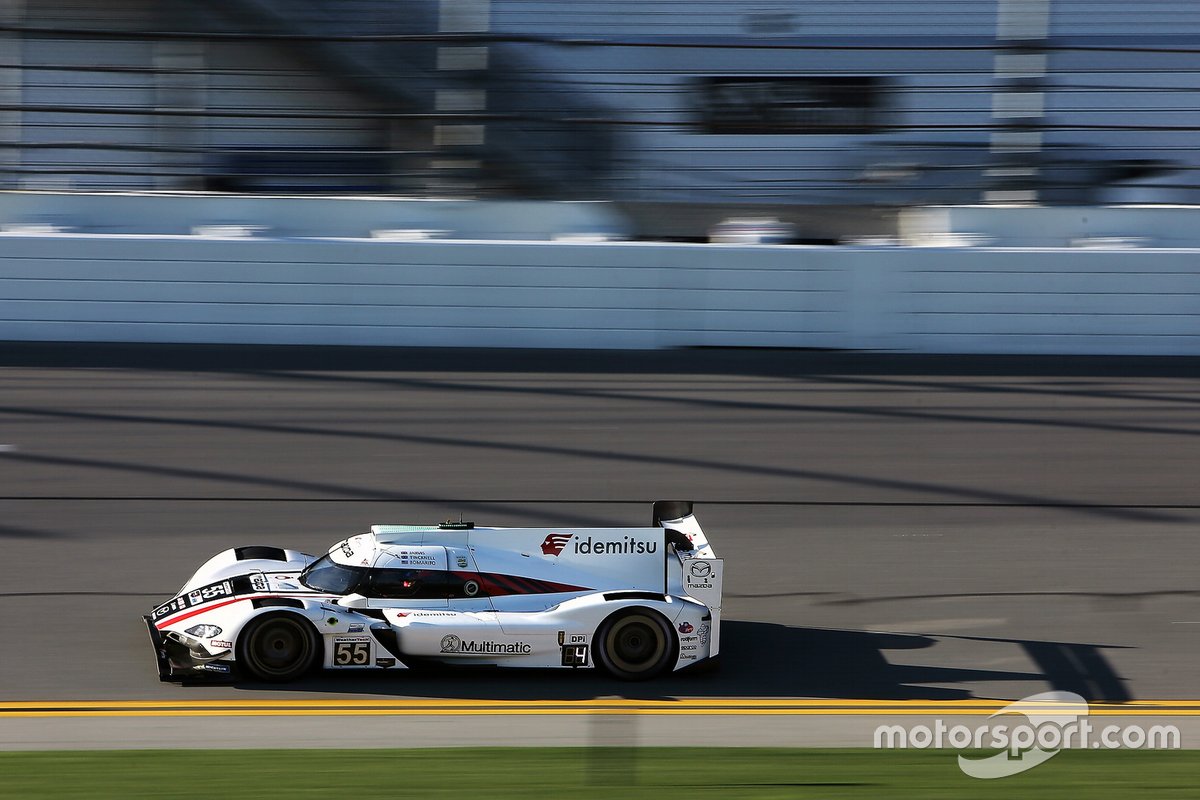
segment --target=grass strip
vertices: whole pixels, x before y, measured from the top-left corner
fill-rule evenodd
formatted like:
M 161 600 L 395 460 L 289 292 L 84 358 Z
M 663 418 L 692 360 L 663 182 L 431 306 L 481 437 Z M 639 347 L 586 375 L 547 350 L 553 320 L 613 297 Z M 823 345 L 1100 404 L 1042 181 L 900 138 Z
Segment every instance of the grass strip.
M 197 797 L 295 800 L 299 798 L 441 798 L 485 797 L 489 800 L 560 800 L 564 798 L 615 798 L 630 800 L 682 797 L 699 800 L 826 798 L 1024 798 L 1086 797 L 1090 800 L 1136 797 L 1195 798 L 1200 767 L 1200 751 L 1064 751 L 1043 765 L 1016 776 L 987 781 L 968 778 L 958 769 L 954 752 L 926 750 L 801 749 L 724 748 L 467 748 L 390 750 L 197 750 L 45 751 L 0 753 L 0 798 L 158 798 Z

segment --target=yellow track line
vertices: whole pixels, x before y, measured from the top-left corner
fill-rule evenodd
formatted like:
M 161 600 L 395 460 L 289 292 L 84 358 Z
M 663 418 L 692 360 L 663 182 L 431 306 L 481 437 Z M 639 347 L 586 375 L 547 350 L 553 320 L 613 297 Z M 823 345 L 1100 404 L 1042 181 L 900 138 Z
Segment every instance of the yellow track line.
M 0 717 L 222 716 L 439 716 L 552 715 L 819 716 L 880 716 L 903 715 L 944 716 L 956 715 L 987 716 L 1005 708 L 1009 701 L 971 699 L 951 701 L 896 700 L 703 699 L 657 700 L 605 699 L 585 700 L 477 700 L 416 698 L 412 699 L 345 700 L 327 699 L 266 700 L 256 699 L 157 701 L 30 701 L 0 702 Z M 1200 700 L 1144 700 L 1118 704 L 1091 704 L 1089 714 L 1095 716 L 1200 716 Z M 1037 706 L 1044 713 L 1074 708 L 1047 703 Z
M 685 698 L 661 700 L 618 698 L 599 698 L 583 700 L 521 700 L 442 698 L 352 699 L 330 698 L 287 698 L 273 699 L 238 698 L 191 700 L 136 700 L 0 701 L 0 709 L 33 708 L 83 708 L 142 707 L 203 708 L 216 706 L 245 708 L 289 706 L 306 707 L 331 706 L 341 707 L 494 706 L 672 706 L 735 706 L 740 707 L 761 706 L 797 708 L 862 706 L 874 709 L 892 709 L 918 707 L 943 709 L 951 708 L 996 709 L 1004 707 L 1014 701 L 997 699 L 925 700 L 773 698 Z M 1092 708 L 1177 707 L 1200 707 L 1200 700 L 1133 700 L 1119 703 L 1093 702 Z M 1044 707 L 1074 707 L 1070 704 L 1040 703 Z

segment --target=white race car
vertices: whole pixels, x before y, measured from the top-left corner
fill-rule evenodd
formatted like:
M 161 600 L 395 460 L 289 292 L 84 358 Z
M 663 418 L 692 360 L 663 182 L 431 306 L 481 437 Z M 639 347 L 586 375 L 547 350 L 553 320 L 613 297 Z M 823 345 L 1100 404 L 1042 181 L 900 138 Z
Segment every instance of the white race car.
M 718 653 L 723 568 L 686 501 L 655 502 L 652 528 L 483 528 L 464 521 L 431 526 L 382 525 L 340 542 L 319 558 L 295 551 L 259 546 L 230 549 L 207 561 L 172 599 L 145 616 L 162 680 L 236 673 L 274 683 L 296 679 L 316 666 L 337 670 L 404 669 L 438 663 L 526 667 L 599 668 L 620 679 L 645 679 L 712 660 Z

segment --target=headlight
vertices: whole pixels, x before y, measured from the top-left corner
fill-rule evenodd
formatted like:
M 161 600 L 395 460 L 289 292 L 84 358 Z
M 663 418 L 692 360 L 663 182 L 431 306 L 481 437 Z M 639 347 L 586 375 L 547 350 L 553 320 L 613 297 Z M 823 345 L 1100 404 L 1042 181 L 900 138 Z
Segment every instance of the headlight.
M 206 624 L 200 624 L 186 629 L 186 633 L 201 639 L 210 639 L 219 635 L 222 633 L 222 629 L 217 626 Z

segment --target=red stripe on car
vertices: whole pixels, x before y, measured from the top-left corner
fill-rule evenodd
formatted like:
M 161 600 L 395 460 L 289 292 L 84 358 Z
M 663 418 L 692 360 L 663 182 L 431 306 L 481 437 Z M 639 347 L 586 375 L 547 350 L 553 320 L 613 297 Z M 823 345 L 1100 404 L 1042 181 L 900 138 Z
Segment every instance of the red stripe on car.
M 520 576 L 486 572 L 476 573 L 457 571 L 452 574 L 461 580 L 477 580 L 486 594 L 492 596 L 593 591 L 591 588 L 547 581 Z
M 279 598 L 290 597 L 316 599 L 313 594 L 299 595 L 269 594 L 255 594 L 242 596 L 192 609 L 173 617 L 169 617 L 155 624 L 158 630 L 178 623 L 190 618 L 237 602 L 265 598 Z

